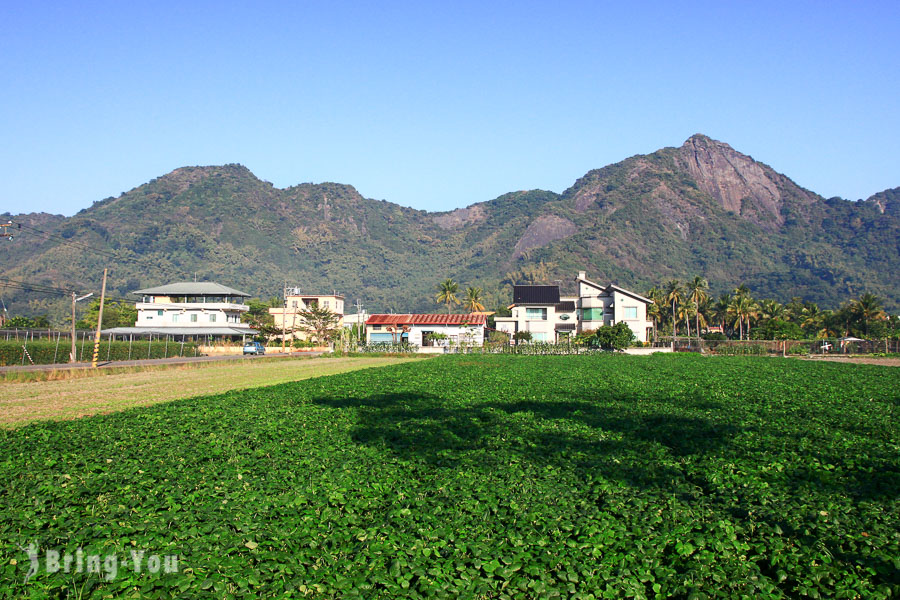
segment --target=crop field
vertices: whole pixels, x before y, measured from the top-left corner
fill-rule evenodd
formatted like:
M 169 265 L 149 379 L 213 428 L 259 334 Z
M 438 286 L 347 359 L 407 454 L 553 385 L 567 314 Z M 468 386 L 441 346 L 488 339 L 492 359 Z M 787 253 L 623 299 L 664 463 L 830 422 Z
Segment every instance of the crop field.
M 771 358 L 664 355 L 638 357 L 610 356 L 452 356 L 174 402 L 72 421 L 36 424 L 0 432 L 0 597 L 391 598 L 889 598 L 900 590 L 900 369 Z M 48 549 L 55 557 L 99 556 L 94 573 L 47 563 Z M 178 557 L 169 572 L 131 553 Z M 27 581 L 29 544 L 37 548 L 34 573 Z

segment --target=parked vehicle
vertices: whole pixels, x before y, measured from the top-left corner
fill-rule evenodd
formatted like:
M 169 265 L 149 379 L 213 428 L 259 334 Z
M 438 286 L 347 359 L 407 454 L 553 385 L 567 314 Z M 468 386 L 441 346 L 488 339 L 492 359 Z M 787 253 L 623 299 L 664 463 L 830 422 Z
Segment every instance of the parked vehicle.
M 243 354 L 246 355 L 250 354 L 257 355 L 265 355 L 265 348 L 260 342 L 252 341 L 250 342 L 246 342 L 243 347 Z

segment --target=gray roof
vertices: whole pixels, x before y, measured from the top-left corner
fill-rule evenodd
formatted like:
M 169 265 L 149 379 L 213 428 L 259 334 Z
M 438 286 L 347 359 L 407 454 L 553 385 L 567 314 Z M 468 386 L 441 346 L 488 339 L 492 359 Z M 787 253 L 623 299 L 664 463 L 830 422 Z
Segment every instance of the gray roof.
M 133 294 L 148 295 L 200 296 L 206 295 L 209 296 L 236 296 L 249 297 L 251 295 L 214 282 L 178 282 L 156 287 L 143 289 L 134 291 Z
M 216 336 L 225 335 L 254 335 L 258 333 L 256 329 L 231 327 L 170 327 L 118 327 L 102 330 L 101 334 L 127 335 L 131 334 L 136 335 L 178 335 L 191 336 L 212 335 Z

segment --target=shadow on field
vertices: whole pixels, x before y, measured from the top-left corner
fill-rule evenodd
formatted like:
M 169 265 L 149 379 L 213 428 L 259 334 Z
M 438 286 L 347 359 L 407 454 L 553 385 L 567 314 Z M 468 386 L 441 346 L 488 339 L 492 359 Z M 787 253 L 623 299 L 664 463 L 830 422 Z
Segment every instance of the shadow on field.
M 477 403 L 467 406 L 448 406 L 447 399 L 413 392 L 400 392 L 362 398 L 318 398 L 314 403 L 338 409 L 356 409 L 358 422 L 351 436 L 359 443 L 384 449 L 406 459 L 424 460 L 433 465 L 451 467 L 467 464 L 488 465 L 527 461 L 540 465 L 553 465 L 642 487 L 671 487 L 674 480 L 684 481 L 682 471 L 671 466 L 684 457 L 716 452 L 736 434 L 738 428 L 714 423 L 706 419 L 652 412 L 645 407 L 638 410 L 631 399 L 606 399 L 602 405 L 588 399 Z

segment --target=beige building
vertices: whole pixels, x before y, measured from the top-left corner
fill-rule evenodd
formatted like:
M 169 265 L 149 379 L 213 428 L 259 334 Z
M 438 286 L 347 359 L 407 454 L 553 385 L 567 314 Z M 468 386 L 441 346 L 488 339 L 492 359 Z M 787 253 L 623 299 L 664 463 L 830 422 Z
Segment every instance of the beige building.
M 647 320 L 647 306 L 653 301 L 638 294 L 611 284 L 604 286 L 586 279 L 586 273 L 581 271 L 576 279 L 577 297 L 560 297 L 558 286 L 544 285 L 528 285 L 514 286 L 510 317 L 495 317 L 496 328 L 514 336 L 517 332 L 526 331 L 530 333 L 532 342 L 558 343 L 578 333 L 624 321 L 634 333 L 637 339 L 642 342 L 652 339 L 652 322 Z
M 330 295 L 324 294 L 304 294 L 297 288 L 288 288 L 286 298 L 286 306 L 282 308 L 269 308 L 269 312 L 273 317 L 275 327 L 280 330 L 284 328 L 287 332 L 286 340 L 298 339 L 306 341 L 307 335 L 303 332 L 296 329 L 303 324 L 303 319 L 300 313 L 308 309 L 311 305 L 316 304 L 321 307 L 328 309 L 339 317 L 337 327 L 343 327 L 344 296 L 334 293 Z

